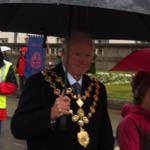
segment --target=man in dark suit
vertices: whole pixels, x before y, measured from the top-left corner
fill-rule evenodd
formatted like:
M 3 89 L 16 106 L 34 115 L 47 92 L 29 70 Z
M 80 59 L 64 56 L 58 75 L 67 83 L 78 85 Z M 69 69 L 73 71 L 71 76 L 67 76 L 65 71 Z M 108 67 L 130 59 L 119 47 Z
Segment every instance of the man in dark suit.
M 96 79 L 92 78 L 85 74 L 89 68 L 91 63 L 92 58 L 92 54 L 94 47 L 93 43 L 89 35 L 82 33 L 72 33 L 69 39 L 66 39 L 64 43 L 64 48 L 67 49 L 69 48 L 69 54 L 64 50 L 62 54 L 63 62 L 54 68 L 50 69 L 46 69 L 42 72 L 32 76 L 27 80 L 24 92 L 22 94 L 17 108 L 12 119 L 11 124 L 11 130 L 13 134 L 16 138 L 22 139 L 26 139 L 27 141 L 28 150 L 98 150 L 113 150 L 114 139 L 113 138 L 111 125 L 107 110 L 107 101 L 106 90 L 103 84 Z

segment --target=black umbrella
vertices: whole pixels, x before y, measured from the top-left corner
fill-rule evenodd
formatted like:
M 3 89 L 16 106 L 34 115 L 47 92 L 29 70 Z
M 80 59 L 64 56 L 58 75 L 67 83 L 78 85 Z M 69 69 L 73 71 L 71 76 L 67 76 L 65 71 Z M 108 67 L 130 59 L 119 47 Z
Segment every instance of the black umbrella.
M 92 0 L 37 0 L 0 0 L 0 30 L 3 31 L 20 32 L 41 34 L 55 36 L 63 37 L 67 35 L 72 31 L 82 31 L 90 33 L 93 38 L 102 39 L 119 39 L 142 40 L 150 40 L 150 1 L 144 0 L 141 1 L 139 0 Z

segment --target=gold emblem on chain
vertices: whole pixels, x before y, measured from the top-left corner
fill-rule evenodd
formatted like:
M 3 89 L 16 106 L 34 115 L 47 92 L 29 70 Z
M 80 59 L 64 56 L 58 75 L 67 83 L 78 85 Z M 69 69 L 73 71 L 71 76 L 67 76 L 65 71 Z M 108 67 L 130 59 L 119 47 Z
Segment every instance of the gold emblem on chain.
M 78 142 L 85 148 L 86 148 L 90 141 L 89 135 L 88 132 L 84 131 L 84 129 L 81 129 L 81 131 L 77 133 Z
M 77 114 L 74 114 L 73 110 L 71 108 L 69 111 L 72 116 L 72 121 L 77 123 L 79 125 L 79 129 L 80 129 L 78 133 L 77 132 L 77 137 L 79 144 L 86 148 L 90 142 L 90 137 L 87 131 L 83 128 L 85 124 L 89 124 L 89 120 L 95 112 L 95 110 L 96 104 L 99 99 L 98 97 L 99 97 L 100 86 L 98 80 L 91 78 L 91 82 L 92 81 L 85 92 L 84 95 L 75 95 L 77 94 L 73 93 L 72 88 L 68 88 L 66 89 L 66 93 L 69 97 L 69 95 L 74 99 L 76 99 L 76 103 L 78 106 Z M 50 83 L 50 85 L 54 90 L 54 94 L 58 96 L 62 94 L 63 92 L 63 90 L 65 85 L 61 77 L 59 76 L 57 76 L 56 72 L 52 71 L 49 72 L 51 73 L 49 76 L 46 70 L 42 72 L 45 77 L 45 80 Z M 94 95 L 94 97 L 93 95 L 94 100 L 92 104 L 89 108 L 90 111 L 87 113 L 87 117 L 83 108 L 82 107 L 84 104 L 84 102 L 86 99 L 91 97 L 91 93 L 93 90 Z M 56 83 L 60 83 L 59 88 L 56 88 Z M 53 81 L 52 79 L 53 77 Z

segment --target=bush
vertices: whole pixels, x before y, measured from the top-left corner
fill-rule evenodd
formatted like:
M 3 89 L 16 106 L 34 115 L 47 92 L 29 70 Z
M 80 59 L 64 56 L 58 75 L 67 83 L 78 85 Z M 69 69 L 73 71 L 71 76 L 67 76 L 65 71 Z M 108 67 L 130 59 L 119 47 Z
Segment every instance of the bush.
M 132 79 L 132 76 L 135 74 L 131 73 L 128 73 L 124 72 L 126 73 L 120 72 L 110 72 L 98 71 L 97 73 L 96 71 L 95 77 L 105 84 L 119 84 L 126 83 L 130 83 Z
M 111 100 L 119 100 L 128 101 L 132 101 L 132 96 L 131 87 L 130 82 L 131 84 L 132 77 L 134 74 L 135 73 L 121 72 L 109 72 L 101 71 L 97 71 L 95 75 L 94 76 L 106 85 L 106 87 L 108 95 L 108 99 Z

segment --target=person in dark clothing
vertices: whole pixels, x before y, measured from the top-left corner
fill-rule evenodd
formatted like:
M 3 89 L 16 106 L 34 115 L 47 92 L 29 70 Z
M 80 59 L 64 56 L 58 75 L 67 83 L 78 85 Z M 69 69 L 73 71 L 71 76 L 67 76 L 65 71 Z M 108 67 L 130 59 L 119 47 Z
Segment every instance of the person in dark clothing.
M 112 129 L 107 109 L 107 98 L 105 86 L 98 80 L 86 74 L 90 66 L 92 58 L 92 54 L 94 47 L 93 43 L 89 35 L 82 33 L 72 33 L 70 38 L 66 39 L 64 43 L 64 49 L 62 53 L 62 63 L 53 68 L 43 70 L 42 72 L 32 76 L 28 78 L 26 84 L 25 89 L 22 94 L 17 108 L 12 118 L 11 123 L 11 131 L 14 137 L 21 139 L 26 139 L 27 143 L 28 150 L 76 150 L 113 150 L 114 140 L 112 132 Z M 69 58 L 67 55 L 66 51 L 65 51 L 68 46 L 69 48 Z
M 17 83 L 15 73 L 13 69 L 12 63 L 5 60 L 4 61 L 4 57 L 0 49 L 0 130 L 1 132 L 2 121 L 7 119 L 7 107 L 6 96 L 15 92 L 17 87 Z

